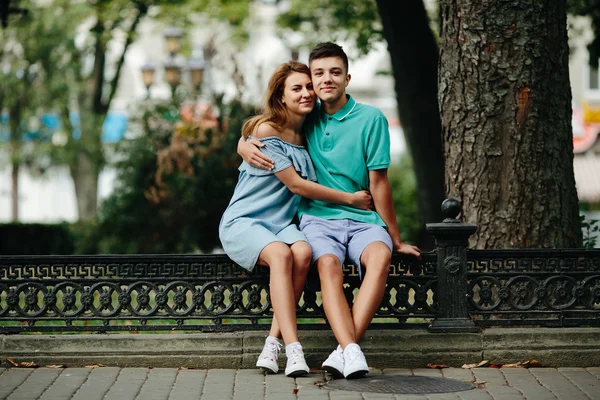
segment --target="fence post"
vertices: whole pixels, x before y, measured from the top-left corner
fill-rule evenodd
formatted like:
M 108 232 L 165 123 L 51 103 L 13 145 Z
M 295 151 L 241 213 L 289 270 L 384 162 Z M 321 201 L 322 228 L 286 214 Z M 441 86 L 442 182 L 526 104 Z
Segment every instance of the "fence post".
M 456 218 L 462 210 L 461 204 L 458 200 L 450 198 L 443 201 L 442 206 L 442 212 L 446 218 L 440 223 L 428 223 L 426 227 L 428 232 L 435 238 L 437 255 L 437 296 L 438 310 L 436 318 L 429 327 L 430 332 L 474 332 L 478 330 L 468 313 L 468 290 L 466 268 L 466 255 L 469 237 L 476 232 L 478 225 L 463 223 Z

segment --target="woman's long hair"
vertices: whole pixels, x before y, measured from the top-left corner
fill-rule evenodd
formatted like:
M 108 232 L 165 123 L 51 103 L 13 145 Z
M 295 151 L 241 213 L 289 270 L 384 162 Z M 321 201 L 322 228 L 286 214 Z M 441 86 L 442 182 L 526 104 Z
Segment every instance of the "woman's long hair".
M 288 115 L 286 107 L 282 100 L 285 87 L 285 82 L 288 76 L 295 72 L 303 73 L 310 77 L 310 71 L 308 66 L 302 63 L 295 61 L 289 61 L 278 66 L 273 73 L 269 81 L 265 97 L 265 107 L 261 114 L 251 118 L 245 122 L 242 128 L 242 134 L 245 139 L 253 133 L 257 126 L 263 123 L 267 123 L 279 131 L 281 131 L 288 121 Z

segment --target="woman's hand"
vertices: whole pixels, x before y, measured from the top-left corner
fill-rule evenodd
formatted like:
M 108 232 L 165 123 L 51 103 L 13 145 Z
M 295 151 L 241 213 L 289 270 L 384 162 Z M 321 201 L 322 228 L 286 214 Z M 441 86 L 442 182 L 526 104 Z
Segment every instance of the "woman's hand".
M 374 210 L 374 205 L 371 193 L 365 190 L 361 190 L 363 191 L 358 191 L 352 194 L 352 199 L 350 205 L 356 208 L 367 210 Z
M 237 151 L 244 161 L 252 166 L 266 170 L 272 170 L 274 165 L 272 160 L 266 155 L 261 152 L 257 147 L 262 147 L 265 145 L 257 139 L 251 139 L 250 141 L 246 141 L 242 139 L 238 143 Z

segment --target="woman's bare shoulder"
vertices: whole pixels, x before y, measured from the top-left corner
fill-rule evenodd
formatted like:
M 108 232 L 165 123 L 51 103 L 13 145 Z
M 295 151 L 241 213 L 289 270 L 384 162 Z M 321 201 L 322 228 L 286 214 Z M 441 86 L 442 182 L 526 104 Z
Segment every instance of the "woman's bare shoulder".
M 258 125 L 255 129 L 252 135 L 253 136 L 257 138 L 263 138 L 275 136 L 280 136 L 280 132 L 272 125 L 266 122 L 263 122 Z

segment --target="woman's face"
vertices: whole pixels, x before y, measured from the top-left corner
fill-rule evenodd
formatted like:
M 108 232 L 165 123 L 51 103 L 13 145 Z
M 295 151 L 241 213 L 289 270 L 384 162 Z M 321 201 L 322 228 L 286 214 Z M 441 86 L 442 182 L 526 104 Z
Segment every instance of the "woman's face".
M 316 97 L 310 77 L 304 73 L 294 72 L 286 78 L 282 101 L 290 113 L 301 115 L 305 115 L 311 112 L 315 105 Z

